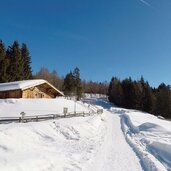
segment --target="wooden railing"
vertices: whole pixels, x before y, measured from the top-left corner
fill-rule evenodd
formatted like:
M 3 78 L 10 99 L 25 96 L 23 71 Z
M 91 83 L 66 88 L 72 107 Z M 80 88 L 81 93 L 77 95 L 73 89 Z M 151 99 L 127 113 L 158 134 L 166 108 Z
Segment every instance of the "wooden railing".
M 67 118 L 76 117 L 80 117 L 89 116 L 95 114 L 101 114 L 103 113 L 103 109 L 99 109 L 96 105 L 92 104 L 88 104 L 85 102 L 76 102 L 83 106 L 87 108 L 90 111 L 88 112 L 82 111 L 72 112 L 68 112 L 68 109 L 66 108 L 64 108 L 63 113 L 53 114 L 37 115 L 35 114 L 31 116 L 28 115 L 23 112 L 20 113 L 21 117 L 0 117 L 0 124 L 5 123 L 18 122 L 18 123 L 35 122 L 47 120 L 54 119 Z
M 83 117 L 92 115 L 96 114 L 100 114 L 103 112 L 99 110 L 100 111 L 94 112 L 96 111 L 86 112 L 83 111 L 79 112 L 73 112 L 57 114 L 53 114 L 39 115 L 27 116 L 27 115 L 20 117 L 0 117 L 0 124 L 5 123 L 17 122 L 20 123 L 20 122 L 22 123 L 31 122 L 35 122 L 47 120 L 54 119 L 66 118 L 77 117 Z

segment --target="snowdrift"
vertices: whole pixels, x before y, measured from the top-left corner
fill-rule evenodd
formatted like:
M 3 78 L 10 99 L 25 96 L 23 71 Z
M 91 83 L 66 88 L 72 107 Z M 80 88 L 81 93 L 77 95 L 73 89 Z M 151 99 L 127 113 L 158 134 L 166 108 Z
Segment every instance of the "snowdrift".
M 153 115 L 141 112 L 130 110 L 124 110 L 124 111 L 121 116 L 120 114 L 121 119 L 122 129 L 125 135 L 127 141 L 137 154 L 141 160 L 143 167 L 147 170 L 159 170 L 157 171 L 171 170 L 171 122 L 169 121 L 159 119 Z

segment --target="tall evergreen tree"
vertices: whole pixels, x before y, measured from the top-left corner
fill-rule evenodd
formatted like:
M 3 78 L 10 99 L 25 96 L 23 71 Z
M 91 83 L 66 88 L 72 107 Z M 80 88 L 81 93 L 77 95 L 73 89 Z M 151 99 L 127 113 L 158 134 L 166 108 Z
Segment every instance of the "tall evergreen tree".
M 123 103 L 124 107 L 133 109 L 135 104 L 135 91 L 134 87 L 135 89 L 133 82 L 131 78 L 127 79 L 126 79 L 122 81 L 122 86 L 124 97 Z
M 70 96 L 74 95 L 75 87 L 74 82 L 74 78 L 72 72 L 68 73 L 64 79 L 63 88 L 64 93 L 66 96 Z
M 18 41 L 14 41 L 13 45 L 12 46 L 8 48 L 7 53 L 7 57 L 9 58 L 10 64 L 8 71 L 10 76 L 10 81 L 18 81 L 23 79 L 24 63 L 24 61 L 21 55 L 21 49 L 20 49 Z
M 82 96 L 83 89 L 82 88 L 82 83 L 80 77 L 80 71 L 78 67 L 76 67 L 72 73 L 72 70 L 69 74 L 68 73 L 64 79 L 63 90 L 65 95 L 72 96 L 74 95 L 74 97 L 75 95 L 78 101 Z
M 76 67 L 73 72 L 74 81 L 74 85 L 77 98 L 78 101 L 82 96 L 82 91 L 83 93 L 82 87 L 82 83 L 80 77 L 80 71 L 78 67 Z
M 32 78 L 31 62 L 31 58 L 29 54 L 29 51 L 26 44 L 24 42 L 22 45 L 21 52 L 21 56 L 24 64 L 22 65 L 24 65 L 23 68 L 23 79 L 27 80 Z
M 109 85 L 109 91 L 108 89 L 109 95 L 109 101 L 114 103 L 114 104 L 118 106 L 122 106 L 123 104 L 123 99 L 124 95 L 123 97 L 123 92 L 120 80 L 118 78 L 114 77 L 111 79 L 111 81 Z
M 112 77 L 110 83 L 109 82 L 108 93 L 108 97 L 109 101 L 114 103 L 113 92 L 112 94 L 113 86 L 114 77 Z
M 135 109 L 141 109 L 141 105 L 142 93 L 142 89 L 141 84 L 138 83 L 140 82 L 135 81 L 133 83 L 132 81 L 133 86 L 133 90 L 132 94 L 133 92 L 131 99 L 132 97 L 133 107 Z
M 2 40 L 0 40 L 0 76 L 1 74 L 0 79 L 0 83 L 8 82 L 9 77 L 7 71 L 7 67 L 8 69 L 9 62 L 6 56 L 6 52 L 4 42 L 3 44 Z
M 152 94 L 152 90 L 147 81 L 145 84 L 143 82 L 142 87 L 142 106 L 141 110 L 145 111 L 146 112 L 152 113 L 154 108 L 155 98 L 153 92 Z
M 166 86 L 163 82 L 158 88 L 156 96 L 155 112 L 158 115 L 162 115 L 162 116 L 167 118 L 171 118 L 171 95 L 170 86 Z

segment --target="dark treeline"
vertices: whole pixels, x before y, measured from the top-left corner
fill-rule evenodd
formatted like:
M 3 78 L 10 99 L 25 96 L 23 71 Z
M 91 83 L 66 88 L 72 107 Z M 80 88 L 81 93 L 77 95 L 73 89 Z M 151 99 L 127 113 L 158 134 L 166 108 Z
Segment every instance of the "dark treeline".
M 170 86 L 163 83 L 158 86 L 158 88 L 152 88 L 147 81 L 144 81 L 143 77 L 139 80 L 135 81 L 130 78 L 122 80 L 122 81 L 115 77 L 113 77 L 109 85 L 108 93 L 109 97 L 109 101 L 120 107 L 124 107 L 124 108 L 141 110 L 147 112 L 152 113 L 156 115 L 160 115 L 166 118 L 171 118 L 171 93 Z
M 4 43 L 0 40 L 0 79 L 0 83 L 15 81 L 31 79 L 32 77 L 32 72 L 30 64 L 31 64 L 31 61 L 28 49 L 26 44 L 24 42 L 20 48 L 18 41 L 14 41 L 12 45 L 7 48 L 6 47 Z

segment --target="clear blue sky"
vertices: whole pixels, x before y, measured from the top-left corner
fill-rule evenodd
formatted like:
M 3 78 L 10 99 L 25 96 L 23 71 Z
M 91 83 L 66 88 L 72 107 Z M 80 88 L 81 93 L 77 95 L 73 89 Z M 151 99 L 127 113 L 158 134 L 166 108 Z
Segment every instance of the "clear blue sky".
M 32 59 L 32 66 L 34 72 L 38 71 L 41 66 L 45 66 L 51 70 L 56 69 L 59 75 L 64 75 L 76 66 L 80 67 L 82 79 L 100 81 L 110 80 L 112 76 L 117 76 L 122 79 L 129 76 L 135 79 L 140 78 L 141 75 L 150 82 L 151 85 L 156 86 L 161 82 L 171 84 L 171 0 L 79 0 L 5 0 L 1 1 L 0 20 L 0 38 L 4 41 L 6 45 L 10 45 L 14 40 L 18 40 L 20 43 L 25 42 L 28 46 Z

